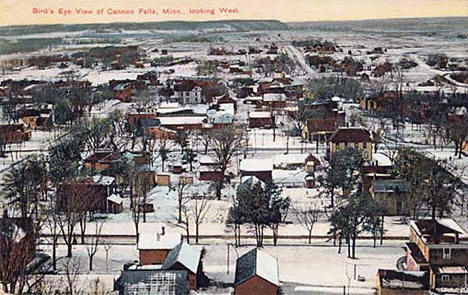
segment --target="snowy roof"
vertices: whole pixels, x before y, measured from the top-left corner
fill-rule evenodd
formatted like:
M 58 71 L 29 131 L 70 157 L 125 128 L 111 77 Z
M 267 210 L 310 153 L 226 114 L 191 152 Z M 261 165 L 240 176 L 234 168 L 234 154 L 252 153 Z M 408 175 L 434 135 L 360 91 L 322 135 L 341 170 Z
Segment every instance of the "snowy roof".
M 218 162 L 216 158 L 208 155 L 201 155 L 199 159 L 200 164 L 205 164 L 203 165 L 212 164 L 217 164 Z
M 120 196 L 116 194 L 113 194 L 106 199 L 109 201 L 115 203 L 119 205 L 122 204 L 123 200 Z
M 249 118 L 271 118 L 272 114 L 271 112 L 263 111 L 254 111 L 249 113 Z
M 442 236 L 446 234 L 459 234 L 461 238 L 466 238 L 468 235 L 467 231 L 463 228 L 453 219 L 448 218 L 446 219 L 422 219 L 415 221 L 410 221 L 410 227 L 415 230 L 420 237 L 424 238 L 426 242 L 433 243 L 433 238 L 436 238 L 435 235 Z
M 93 175 L 93 183 L 104 185 L 106 185 L 106 186 L 110 185 L 114 182 L 115 178 L 110 176 L 95 175 L 94 177 Z
M 254 277 L 254 276 L 258 276 L 267 281 L 279 287 L 279 273 L 278 262 L 276 258 L 256 248 L 248 252 L 237 259 L 236 264 L 236 270 L 235 277 L 234 286 L 237 286 L 250 279 Z
M 159 119 L 161 123 L 161 125 L 189 125 L 202 124 L 206 117 L 196 116 L 192 116 L 190 117 L 160 117 Z
M 310 155 L 308 154 L 285 154 L 287 155 L 281 154 L 277 154 L 279 155 L 275 155 L 274 160 L 273 159 L 275 167 L 276 166 L 280 166 L 286 164 L 305 164 L 306 158 Z
M 192 246 L 185 242 L 181 242 L 180 244 L 175 247 L 172 251 L 170 251 L 163 264 L 163 269 L 169 269 L 177 263 L 179 263 L 184 266 L 190 271 L 195 274 L 197 273 L 201 257 L 201 251 L 197 250 Z
M 461 265 L 454 265 L 452 266 L 433 266 L 433 269 L 436 274 L 467 274 L 468 272 L 467 268 L 465 266 Z
M 376 162 L 376 166 L 392 166 L 392 165 L 391 161 L 389 157 L 381 153 L 374 153 L 372 157 L 374 162 Z
M 381 287 L 391 289 L 415 289 L 420 290 L 425 289 L 428 284 L 428 279 L 427 272 L 419 271 L 407 271 L 389 270 L 379 269 L 378 272 Z
M 251 97 L 246 97 L 245 100 L 248 101 L 262 101 L 263 99 L 262 97 L 258 96 L 249 96 Z
M 116 288 L 126 294 L 166 294 L 183 295 L 188 294 L 189 286 L 188 288 L 187 272 L 182 270 L 176 270 L 146 269 L 142 269 L 130 269 L 122 272 L 121 275 L 116 282 Z
M 245 159 L 241 161 L 240 166 L 240 170 L 243 171 L 272 171 L 273 169 L 273 161 L 270 159 Z
M 266 101 L 279 101 L 286 100 L 286 95 L 283 93 L 265 93 L 263 96 L 263 100 Z
M 165 109 L 169 108 L 173 109 L 174 108 L 178 108 L 180 106 L 178 102 L 161 102 L 160 106 L 158 107 L 161 109 Z
M 182 237 L 180 233 L 174 232 L 169 232 L 164 234 L 144 233 L 139 234 L 138 250 L 167 250 L 174 249 L 181 241 Z

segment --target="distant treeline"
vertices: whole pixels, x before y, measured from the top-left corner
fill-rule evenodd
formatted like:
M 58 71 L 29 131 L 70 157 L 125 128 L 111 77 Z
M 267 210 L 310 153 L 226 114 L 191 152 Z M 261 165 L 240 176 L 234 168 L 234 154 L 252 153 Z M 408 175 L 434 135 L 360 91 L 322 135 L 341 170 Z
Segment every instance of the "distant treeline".
M 284 30 L 289 29 L 287 25 L 279 21 L 273 20 L 227 20 L 225 21 L 211 21 L 199 22 L 177 21 L 154 22 L 142 23 L 120 23 L 98 24 L 81 24 L 65 25 L 61 24 L 53 25 L 15 26 L 0 27 L 0 36 L 17 36 L 31 34 L 31 32 L 38 34 L 42 33 L 61 32 L 69 32 L 89 30 L 103 31 L 128 30 L 178 30 L 185 31 L 217 29 L 222 30 L 230 29 L 234 31 L 277 30 Z

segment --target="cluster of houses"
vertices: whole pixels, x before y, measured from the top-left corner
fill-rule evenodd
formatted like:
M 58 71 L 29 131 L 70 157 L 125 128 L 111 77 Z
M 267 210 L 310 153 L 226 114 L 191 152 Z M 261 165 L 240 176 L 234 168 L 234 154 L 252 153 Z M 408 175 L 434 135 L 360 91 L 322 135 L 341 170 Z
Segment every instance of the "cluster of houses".
M 377 275 L 377 295 L 405 294 L 409 295 L 434 294 L 468 294 L 468 232 L 452 219 L 423 219 L 410 222 L 410 232 L 409 241 L 403 246 L 406 253 L 404 257 L 398 264 L 398 270 L 384 269 L 379 269 Z
M 186 295 L 201 288 L 206 287 L 209 282 L 203 271 L 203 260 L 204 250 L 200 250 L 184 241 L 180 233 L 174 232 L 167 232 L 163 226 L 160 232 L 140 234 L 137 246 L 139 256 L 139 260 L 125 265 L 114 285 L 114 290 L 123 295 L 150 294 L 165 294 Z M 249 251 L 237 259 L 234 283 L 234 295 L 250 295 L 254 294 L 271 295 L 277 294 L 280 286 L 278 263 L 277 259 L 261 250 L 256 248 Z

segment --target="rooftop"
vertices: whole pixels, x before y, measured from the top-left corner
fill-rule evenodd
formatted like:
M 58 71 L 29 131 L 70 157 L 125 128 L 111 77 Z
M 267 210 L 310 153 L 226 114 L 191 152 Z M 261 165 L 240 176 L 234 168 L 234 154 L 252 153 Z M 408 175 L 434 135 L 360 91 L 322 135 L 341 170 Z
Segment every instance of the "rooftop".
M 272 117 L 272 113 L 271 112 L 263 111 L 254 111 L 249 113 L 249 118 L 270 118 Z
M 418 271 L 403 271 L 391 270 L 379 269 L 378 272 L 381 287 L 389 289 L 410 289 L 423 290 L 428 289 L 428 277 L 426 272 Z
M 245 159 L 241 161 L 240 166 L 240 170 L 245 172 L 252 171 L 272 171 L 273 169 L 273 161 L 270 159 Z
M 248 252 L 237 259 L 236 264 L 236 268 L 234 285 L 236 286 L 250 279 L 255 276 L 258 276 L 267 281 L 279 287 L 279 273 L 278 262 L 276 258 L 256 248 Z
M 138 250 L 170 250 L 176 247 L 181 241 L 182 237 L 180 233 L 174 232 L 162 234 L 146 233 L 142 233 L 139 235 Z
M 201 252 L 185 242 L 180 242 L 174 249 L 170 251 L 163 264 L 163 269 L 170 269 L 177 263 L 179 263 L 187 268 L 191 272 L 195 274 L 197 273 L 201 257 Z
M 343 142 L 372 142 L 372 136 L 370 131 L 366 129 L 357 127 L 352 127 L 350 128 L 339 128 L 330 138 L 330 142 L 336 143 Z

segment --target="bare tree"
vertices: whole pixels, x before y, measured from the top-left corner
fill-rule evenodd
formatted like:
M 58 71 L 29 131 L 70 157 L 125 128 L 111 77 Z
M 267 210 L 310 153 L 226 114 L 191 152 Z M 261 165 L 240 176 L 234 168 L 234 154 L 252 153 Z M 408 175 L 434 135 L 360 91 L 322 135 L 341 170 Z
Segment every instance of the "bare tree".
M 190 201 L 188 205 L 189 210 L 193 219 L 195 226 L 195 243 L 198 244 L 199 240 L 199 230 L 200 226 L 203 222 L 210 207 L 209 203 L 210 199 L 205 195 L 201 195 L 203 196 L 194 196 Z
M 84 215 L 92 205 L 93 200 L 96 200 L 95 195 L 96 191 L 86 185 L 75 180 L 69 183 L 63 184 L 62 188 L 57 193 L 57 197 L 56 202 L 58 202 L 60 213 L 56 220 L 65 243 L 67 247 L 67 257 L 72 257 L 72 247 L 76 240 L 75 237 L 75 231 L 76 227 L 82 220 Z M 83 228 L 82 229 L 82 235 L 84 235 Z
M 58 211 L 57 204 L 53 198 L 50 199 L 48 210 L 47 208 L 46 212 L 47 216 L 45 220 L 44 225 L 47 230 L 50 237 L 50 241 L 52 246 L 52 267 L 54 271 L 57 269 L 57 246 L 58 240 L 61 234 L 58 222 L 59 215 Z
M 172 189 L 176 191 L 177 191 L 178 197 L 178 223 L 182 223 L 182 215 L 184 199 L 184 195 L 185 191 L 191 184 L 186 177 L 180 177 L 178 181 Z
M 223 177 L 215 181 L 216 189 L 216 196 L 220 201 L 221 197 L 221 191 L 223 187 L 226 176 L 226 172 L 230 164 L 231 160 L 242 152 L 245 145 L 244 130 L 243 126 L 237 126 L 233 125 L 222 129 L 216 130 L 211 131 L 211 135 L 212 141 L 211 145 L 216 157 L 221 173 Z
M 81 262 L 79 258 L 73 259 L 74 258 L 70 258 L 62 260 L 62 266 L 64 270 L 67 288 L 67 294 L 71 295 L 75 295 L 80 294 L 80 289 L 78 286 L 78 275 L 80 274 Z
M 197 139 L 202 143 L 204 151 L 204 154 L 207 154 L 209 146 L 210 146 L 212 141 L 212 137 L 210 133 L 202 130 L 197 135 Z
M 307 207 L 295 208 L 294 207 L 294 212 L 297 219 L 300 225 L 304 227 L 307 230 L 308 234 L 308 243 L 311 244 L 312 234 L 313 229 L 314 225 L 318 220 L 320 213 L 320 209 L 319 205 L 315 202 L 311 202 Z
M 187 205 L 188 201 L 187 199 L 184 199 L 181 209 L 182 213 L 181 221 L 175 224 L 172 224 L 175 226 L 184 229 L 186 233 L 186 237 L 187 243 L 190 243 L 190 214 L 191 214 L 190 210 Z
M 93 271 L 93 259 L 98 249 L 98 248 L 102 243 L 102 239 L 101 234 L 102 230 L 103 222 L 96 222 L 95 225 L 95 230 L 93 236 L 90 237 L 87 248 L 87 252 L 89 259 L 89 271 Z
M 150 183 L 148 177 L 141 175 L 135 168 L 132 168 L 133 172 L 131 174 L 132 181 L 131 190 L 131 208 L 132 219 L 135 226 L 137 244 L 139 239 L 139 225 L 141 217 L 143 216 L 143 221 L 146 222 L 146 203 L 147 195 L 150 190 Z

